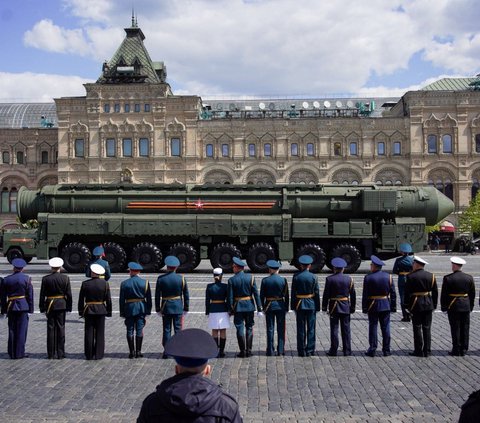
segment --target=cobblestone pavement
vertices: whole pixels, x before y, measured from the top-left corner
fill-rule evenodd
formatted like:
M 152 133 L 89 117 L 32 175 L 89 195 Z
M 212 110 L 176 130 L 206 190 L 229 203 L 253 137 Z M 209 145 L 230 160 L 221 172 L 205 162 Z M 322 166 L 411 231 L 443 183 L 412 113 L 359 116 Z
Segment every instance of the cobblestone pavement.
M 454 422 L 458 420 L 459 408 L 472 391 L 480 389 L 480 309 L 477 301 L 471 324 L 471 349 L 467 357 L 449 357 L 450 333 L 446 315 L 436 311 L 433 321 L 432 357 L 428 358 L 409 357 L 408 352 L 412 350 L 413 338 L 410 324 L 400 322 L 400 312 L 392 316 L 392 357 L 365 357 L 363 353 L 367 347 L 368 327 L 366 317 L 359 309 L 352 317 L 352 357 L 326 357 L 325 352 L 329 347 L 328 316 L 319 312 L 317 320 L 317 353 L 313 358 L 296 357 L 294 314 L 287 315 L 287 341 L 285 357 L 265 357 L 265 326 L 263 319 L 256 318 L 253 358 L 236 359 L 237 345 L 233 327 L 228 331 L 226 359 L 212 360 L 213 370 L 212 378 L 238 399 L 245 422 Z M 75 312 L 67 316 L 66 339 L 67 359 L 59 361 L 46 360 L 46 318 L 37 312 L 31 316 L 27 344 L 28 359 L 10 360 L 6 354 L 7 320 L 0 320 L 0 422 L 135 422 L 143 399 L 163 379 L 173 375 L 173 360 L 161 360 L 161 319 L 155 315 L 150 316 L 145 332 L 144 359 L 128 360 L 124 325 L 118 314 L 119 285 L 125 275 L 115 274 L 111 281 L 115 313 L 106 326 L 106 357 L 100 361 L 85 361 L 83 357 L 83 323 Z M 204 288 L 211 281 L 209 263 L 203 262 L 195 274 L 187 275 L 192 300 L 190 313 L 186 319 L 186 327 L 208 328 L 204 314 Z M 426 268 L 436 273 L 440 286 L 442 276 L 450 271 L 448 256 L 441 254 L 424 255 L 431 264 Z M 25 270 L 33 277 L 37 304 L 41 277 L 49 270 L 46 262 L 33 261 Z M 478 290 L 480 283 L 480 256 L 467 256 L 466 272 L 474 274 Z M 75 309 L 82 275 L 71 275 Z M 358 298 L 361 294 L 361 284 L 368 265 L 364 263 L 355 277 Z M 11 268 L 3 257 L 0 261 L 0 274 L 8 274 Z M 319 278 L 322 292 L 326 274 L 322 273 Z M 394 262 L 390 260 L 384 270 L 391 270 Z M 148 275 L 151 281 L 156 281 L 156 275 Z

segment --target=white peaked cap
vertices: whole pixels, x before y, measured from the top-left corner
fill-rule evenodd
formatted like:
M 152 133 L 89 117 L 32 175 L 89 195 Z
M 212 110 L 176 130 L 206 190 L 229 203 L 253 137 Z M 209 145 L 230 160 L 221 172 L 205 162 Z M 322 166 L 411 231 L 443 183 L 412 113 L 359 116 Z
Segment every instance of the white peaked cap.
M 216 268 L 214 269 L 213 270 L 213 275 L 222 275 L 223 273 L 223 272 L 222 268 Z
M 90 265 L 90 271 L 98 275 L 102 275 L 105 274 L 105 268 L 99 264 L 98 263 L 94 263 Z
M 455 256 L 453 257 L 451 257 L 450 260 L 453 264 L 462 265 L 466 264 L 466 262 L 463 258 Z
M 429 263 L 425 260 L 419 256 L 414 256 L 413 259 L 414 261 L 424 265 L 428 265 Z
M 49 260 L 49 266 L 53 268 L 59 268 L 63 266 L 64 262 L 64 261 L 62 258 L 58 257 L 54 257 Z

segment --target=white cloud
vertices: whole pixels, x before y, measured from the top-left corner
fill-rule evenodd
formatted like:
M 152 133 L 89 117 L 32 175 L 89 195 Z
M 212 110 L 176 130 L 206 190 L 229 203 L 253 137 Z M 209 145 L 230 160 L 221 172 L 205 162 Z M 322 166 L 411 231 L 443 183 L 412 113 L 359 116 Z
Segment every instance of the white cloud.
M 113 11 L 113 9 L 117 2 L 113 2 L 106 0 L 63 0 L 64 7 L 73 15 L 88 21 L 103 22 L 110 22 Z

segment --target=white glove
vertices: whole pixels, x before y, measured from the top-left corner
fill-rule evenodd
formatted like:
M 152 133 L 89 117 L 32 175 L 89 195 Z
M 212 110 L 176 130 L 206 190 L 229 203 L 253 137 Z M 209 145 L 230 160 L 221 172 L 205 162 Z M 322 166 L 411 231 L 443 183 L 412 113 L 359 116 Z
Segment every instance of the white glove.
M 260 311 L 258 313 L 257 311 L 257 316 L 260 318 L 264 317 L 264 313 Z
M 293 313 L 296 311 L 291 309 L 287 312 L 289 313 Z

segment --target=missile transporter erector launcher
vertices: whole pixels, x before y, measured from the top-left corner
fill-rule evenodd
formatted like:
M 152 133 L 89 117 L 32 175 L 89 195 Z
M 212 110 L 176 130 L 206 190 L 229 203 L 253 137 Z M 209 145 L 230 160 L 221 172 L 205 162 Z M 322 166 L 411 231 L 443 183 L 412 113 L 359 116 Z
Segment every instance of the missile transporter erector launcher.
M 272 258 L 289 261 L 295 265 L 299 255 L 308 254 L 313 257 L 312 271 L 320 271 L 333 257 L 342 256 L 348 263 L 347 272 L 355 271 L 363 259 L 368 259 L 372 253 L 386 260 L 397 255 L 397 245 L 408 241 L 416 251 L 422 251 L 425 244 L 425 225 L 435 225 L 454 210 L 453 202 L 433 187 L 398 187 L 323 185 L 296 185 L 265 187 L 228 185 L 217 186 L 149 185 L 55 185 L 32 191 L 21 187 L 17 201 L 18 214 L 22 223 L 35 218 L 39 225 L 37 230 L 6 230 L 4 236 L 4 252 L 10 260 L 18 256 L 28 259 L 34 256 L 44 259 L 60 255 L 64 260 L 66 270 L 82 272 L 94 246 L 103 244 L 107 258 L 113 271 L 122 271 L 130 260 L 141 262 L 146 271 L 155 272 L 163 267 L 163 257 L 175 254 L 181 261 L 180 271 L 187 272 L 195 269 L 201 259 L 209 259 L 212 265 L 230 272 L 233 255 L 244 258 L 253 272 L 267 271 L 266 262 Z

